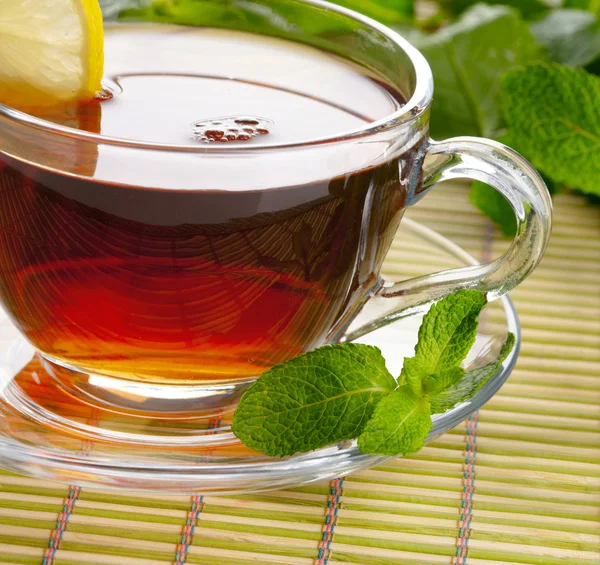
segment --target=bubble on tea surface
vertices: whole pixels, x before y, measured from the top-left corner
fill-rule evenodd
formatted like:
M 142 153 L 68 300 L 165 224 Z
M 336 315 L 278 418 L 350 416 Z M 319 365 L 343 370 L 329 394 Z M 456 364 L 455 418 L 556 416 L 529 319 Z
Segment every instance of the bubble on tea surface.
M 228 116 L 196 121 L 191 125 L 194 138 L 205 143 L 219 142 L 224 143 L 236 141 L 248 141 L 258 136 L 269 134 L 269 129 L 273 123 L 270 119 L 252 116 Z

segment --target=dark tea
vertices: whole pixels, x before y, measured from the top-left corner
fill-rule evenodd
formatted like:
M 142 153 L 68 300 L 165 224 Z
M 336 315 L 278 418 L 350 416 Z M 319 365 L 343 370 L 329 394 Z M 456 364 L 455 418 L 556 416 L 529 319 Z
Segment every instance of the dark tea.
M 166 188 L 151 178 L 151 173 L 124 160 L 107 168 L 101 146 L 97 154 L 84 156 L 56 152 L 56 159 L 81 159 L 81 175 L 64 174 L 5 156 L 0 157 L 0 290 L 3 303 L 28 339 L 49 359 L 100 374 L 169 384 L 254 377 L 269 367 L 331 340 L 335 329 L 357 309 L 377 283 L 377 275 L 406 205 L 405 161 L 415 159 L 412 152 L 340 177 L 325 161 L 288 169 L 284 157 L 277 167 L 278 186 L 265 191 L 255 189 L 253 175 L 248 175 L 248 190 L 230 189 L 226 176 L 205 170 L 200 159 L 193 175 L 184 172 Z M 149 143 L 217 145 L 232 151 L 254 144 L 302 143 L 359 129 L 398 110 L 403 104 L 402 96 L 371 73 L 332 55 L 287 41 L 238 32 L 160 25 L 129 25 L 106 29 L 106 86 L 111 96 L 68 108 L 33 108 L 29 112 L 54 122 L 111 137 Z M 145 180 L 139 185 L 108 181 L 117 167 Z M 313 183 L 302 179 L 310 168 L 320 171 Z

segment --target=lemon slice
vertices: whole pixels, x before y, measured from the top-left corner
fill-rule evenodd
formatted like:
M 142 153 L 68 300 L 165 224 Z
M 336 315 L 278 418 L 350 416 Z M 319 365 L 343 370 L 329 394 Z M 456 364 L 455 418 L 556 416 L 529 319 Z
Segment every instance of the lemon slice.
M 50 105 L 66 101 L 92 99 L 101 89 L 101 80 L 103 72 L 103 22 L 98 0 L 0 0 L 0 102 L 19 107 Z

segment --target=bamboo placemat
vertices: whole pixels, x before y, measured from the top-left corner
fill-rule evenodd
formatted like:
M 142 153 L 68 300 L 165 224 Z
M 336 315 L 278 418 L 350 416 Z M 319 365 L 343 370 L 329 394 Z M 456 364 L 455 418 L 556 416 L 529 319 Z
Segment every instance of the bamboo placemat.
M 4 473 L 0 474 L 0 564 L 87 565 L 155 565 L 192 563 L 206 565 L 287 564 L 298 565 L 442 565 L 597 565 L 600 561 L 600 232 L 600 213 L 579 196 L 564 194 L 555 198 L 555 226 L 551 245 L 541 267 L 513 295 L 523 326 L 523 346 L 518 366 L 503 389 L 479 413 L 414 456 L 341 480 L 290 490 L 229 498 L 122 495 L 72 488 Z M 505 246 L 487 220 L 468 204 L 466 188 L 447 184 L 419 203 L 408 215 L 443 233 L 482 260 L 496 254 Z M 393 247 L 386 268 L 390 275 L 413 264 L 415 272 L 428 270 L 421 258 L 408 256 L 400 244 Z

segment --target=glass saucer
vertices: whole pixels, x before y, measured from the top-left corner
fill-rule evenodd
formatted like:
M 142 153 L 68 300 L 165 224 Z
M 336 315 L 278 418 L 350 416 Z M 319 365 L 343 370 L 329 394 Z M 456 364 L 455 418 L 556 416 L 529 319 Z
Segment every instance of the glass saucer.
M 90 487 L 176 494 L 229 494 L 290 487 L 344 475 L 382 463 L 390 458 L 362 454 L 353 441 L 282 459 L 266 457 L 241 445 L 229 430 L 231 412 L 214 416 L 168 419 L 159 413 L 146 415 L 119 413 L 88 404 L 65 390 L 47 373 L 30 345 L 20 335 L 4 313 L 0 312 L 0 466 L 15 472 L 39 478 Z M 460 423 L 492 397 L 507 379 L 516 362 L 520 341 L 519 323 L 513 303 L 506 297 L 486 306 L 475 344 L 466 362 L 468 368 L 484 365 L 496 359 L 507 333 L 512 332 L 517 336 L 517 346 L 498 371 L 474 397 L 443 414 L 435 415 L 428 442 Z M 464 251 L 438 234 L 405 218 L 391 253 L 397 276 L 407 277 L 477 262 Z M 399 374 L 404 358 L 412 355 L 422 316 L 413 316 L 402 319 L 359 340 L 381 347 L 391 374 Z

